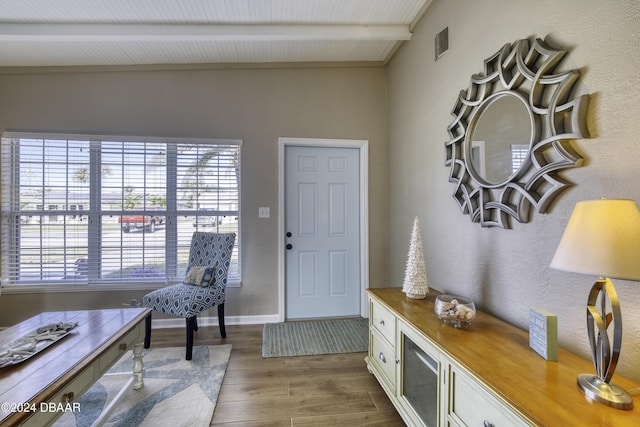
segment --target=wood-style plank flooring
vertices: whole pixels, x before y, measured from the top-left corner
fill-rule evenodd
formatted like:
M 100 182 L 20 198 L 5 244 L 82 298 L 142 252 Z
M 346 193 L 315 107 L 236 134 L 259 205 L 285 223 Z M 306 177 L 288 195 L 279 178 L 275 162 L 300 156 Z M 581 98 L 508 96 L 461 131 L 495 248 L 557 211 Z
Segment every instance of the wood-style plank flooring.
M 222 386 L 211 425 L 235 427 L 256 426 L 264 427 L 289 426 L 401 426 L 405 425 L 373 375 L 368 372 L 364 361 L 365 353 L 359 353 L 262 359 L 262 325 L 228 325 L 226 339 L 220 338 L 218 327 L 200 327 L 194 338 L 194 345 L 232 344 L 231 356 Z M 152 332 L 151 347 L 185 346 L 185 329 L 157 329 Z

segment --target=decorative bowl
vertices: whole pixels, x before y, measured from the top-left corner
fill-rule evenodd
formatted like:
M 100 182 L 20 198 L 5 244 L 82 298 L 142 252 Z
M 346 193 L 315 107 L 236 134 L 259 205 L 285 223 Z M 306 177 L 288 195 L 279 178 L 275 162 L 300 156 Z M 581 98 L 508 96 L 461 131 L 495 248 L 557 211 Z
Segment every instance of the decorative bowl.
M 468 326 L 476 316 L 476 311 L 474 302 L 470 299 L 465 297 L 449 295 L 438 295 L 435 300 L 434 310 L 437 315 L 444 323 L 452 325 L 458 328 Z

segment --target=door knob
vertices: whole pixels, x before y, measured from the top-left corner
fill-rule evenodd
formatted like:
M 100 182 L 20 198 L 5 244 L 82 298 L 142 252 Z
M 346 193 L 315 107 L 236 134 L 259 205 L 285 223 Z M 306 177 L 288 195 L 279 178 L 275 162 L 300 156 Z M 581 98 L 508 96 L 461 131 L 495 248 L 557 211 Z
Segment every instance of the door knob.
M 291 232 L 287 232 L 286 235 L 286 237 L 292 237 L 292 233 Z
M 287 244 L 286 247 L 287 250 L 291 250 L 293 248 L 292 244 Z

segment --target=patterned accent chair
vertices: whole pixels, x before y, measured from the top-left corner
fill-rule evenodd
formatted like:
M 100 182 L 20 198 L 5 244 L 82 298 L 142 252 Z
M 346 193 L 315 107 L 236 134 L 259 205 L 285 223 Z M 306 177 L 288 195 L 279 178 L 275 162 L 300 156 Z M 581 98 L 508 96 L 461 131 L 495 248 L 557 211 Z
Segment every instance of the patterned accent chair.
M 157 312 L 169 314 L 186 318 L 186 360 L 192 360 L 193 332 L 198 330 L 196 316 L 203 311 L 217 306 L 220 331 L 222 338 L 226 337 L 224 314 L 225 292 L 230 261 L 235 241 L 236 233 L 195 232 L 192 237 L 187 272 L 184 282 L 156 290 L 145 295 L 143 299 L 143 306 Z M 151 315 L 146 318 L 146 333 L 144 347 L 149 349 L 151 333 Z

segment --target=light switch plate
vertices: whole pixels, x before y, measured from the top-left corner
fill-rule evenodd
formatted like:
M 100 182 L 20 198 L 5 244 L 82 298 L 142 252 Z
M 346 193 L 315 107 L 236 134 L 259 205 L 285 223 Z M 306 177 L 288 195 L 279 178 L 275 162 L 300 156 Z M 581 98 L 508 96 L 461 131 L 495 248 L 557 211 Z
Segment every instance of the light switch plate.
M 270 208 L 268 207 L 259 207 L 259 214 L 258 212 L 259 218 L 270 218 Z

